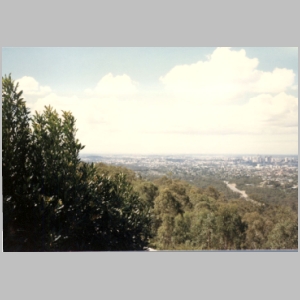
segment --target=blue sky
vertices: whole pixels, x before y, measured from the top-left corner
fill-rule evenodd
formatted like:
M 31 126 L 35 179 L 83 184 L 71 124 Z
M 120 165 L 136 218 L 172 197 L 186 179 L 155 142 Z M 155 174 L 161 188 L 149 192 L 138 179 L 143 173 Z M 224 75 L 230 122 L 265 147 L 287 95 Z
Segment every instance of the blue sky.
M 281 48 L 244 48 L 240 47 L 226 48 L 173 48 L 2 48 L 2 74 L 11 74 L 19 83 L 29 107 L 33 111 L 43 109 L 44 105 L 50 105 L 59 110 L 71 110 L 77 119 L 78 137 L 86 147 L 84 153 L 251 153 L 298 154 L 298 48 L 289 47 Z

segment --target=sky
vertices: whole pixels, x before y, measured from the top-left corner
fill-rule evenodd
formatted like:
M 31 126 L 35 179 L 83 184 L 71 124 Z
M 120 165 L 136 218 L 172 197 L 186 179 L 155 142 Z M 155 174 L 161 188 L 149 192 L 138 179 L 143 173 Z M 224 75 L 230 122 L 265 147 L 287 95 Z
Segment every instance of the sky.
M 40 48 L 2 48 L 2 76 L 10 74 L 17 83 L 32 114 L 43 111 L 45 105 L 50 105 L 58 111 L 71 111 L 76 119 L 77 137 L 84 146 L 82 154 L 254 154 L 277 154 L 298 155 L 298 47 L 267 48 L 245 47 L 141 48 L 107 48 Z

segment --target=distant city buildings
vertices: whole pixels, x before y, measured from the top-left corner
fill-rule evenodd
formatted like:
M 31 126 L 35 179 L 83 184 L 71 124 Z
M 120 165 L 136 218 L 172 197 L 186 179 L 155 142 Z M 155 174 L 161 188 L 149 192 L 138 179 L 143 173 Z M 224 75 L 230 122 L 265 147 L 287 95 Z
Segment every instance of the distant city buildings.
M 296 161 L 294 157 L 277 157 L 267 156 L 263 156 L 257 155 L 259 156 L 243 156 L 242 159 L 243 161 L 247 162 L 263 164 L 268 164 L 281 163 L 283 162 L 286 163 L 290 162 L 294 162 Z
M 114 155 L 106 156 L 86 155 L 81 157 L 82 160 L 88 162 L 101 162 L 114 165 L 124 166 L 146 176 L 162 176 L 171 173 L 175 176 L 185 178 L 190 178 L 200 176 L 212 176 L 223 181 L 233 177 L 250 177 L 255 176 L 261 177 L 262 182 L 275 181 L 279 182 L 283 187 L 298 188 L 298 156 L 265 156 L 261 155 L 247 156 L 230 156 L 178 155 L 168 155 L 164 156 L 158 155 Z

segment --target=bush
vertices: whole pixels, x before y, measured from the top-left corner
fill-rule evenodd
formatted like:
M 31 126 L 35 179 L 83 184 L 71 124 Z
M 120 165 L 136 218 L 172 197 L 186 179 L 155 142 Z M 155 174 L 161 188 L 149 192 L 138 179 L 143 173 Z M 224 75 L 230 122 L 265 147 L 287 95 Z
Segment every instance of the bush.
M 141 249 L 148 244 L 150 221 L 148 206 L 142 202 L 127 181 L 124 175 L 117 175 L 112 179 L 104 175 L 98 175 L 94 166 L 81 162 L 78 156 L 83 147 L 76 138 L 75 119 L 70 112 L 62 112 L 62 118 L 52 107 L 46 107 L 42 114 L 36 113 L 32 118 L 28 117 L 30 113 L 21 97 L 23 92 L 17 92 L 17 87 L 10 75 L 2 78 L 2 124 L 3 146 L 2 151 L 3 191 L 4 241 L 4 251 L 64 251 L 131 250 Z

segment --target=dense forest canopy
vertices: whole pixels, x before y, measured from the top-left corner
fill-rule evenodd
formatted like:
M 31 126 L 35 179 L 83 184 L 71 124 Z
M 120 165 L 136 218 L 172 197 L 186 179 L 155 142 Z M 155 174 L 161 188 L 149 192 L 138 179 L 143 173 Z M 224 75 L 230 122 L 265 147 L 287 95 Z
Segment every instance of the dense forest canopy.
M 171 176 L 165 176 L 155 179 L 148 179 L 137 176 L 135 172 L 125 168 L 98 163 L 94 165 L 98 172 L 113 176 L 119 172 L 126 173 L 134 189 L 139 195 L 140 199 L 151 206 L 151 231 L 150 246 L 156 249 L 181 250 L 216 250 L 259 249 L 298 249 L 298 213 L 286 205 L 271 204 L 267 202 L 251 202 L 220 192 L 213 186 L 202 188 Z
M 91 164 L 83 162 L 79 159 L 79 152 L 83 147 L 76 138 L 75 120 L 71 112 L 64 111 L 61 116 L 51 107 L 45 107 L 44 112 L 31 115 L 22 97 L 22 93 L 9 75 L 2 77 L 2 148 L 4 251 L 86 251 L 141 250 L 145 247 L 168 250 L 224 250 L 247 249 L 298 249 L 298 213 L 291 205 L 280 205 L 279 200 L 272 204 L 271 193 L 266 202 L 258 191 L 253 191 L 253 198 L 256 197 L 263 205 L 239 199 L 236 194 L 222 191 L 223 187 L 217 181 L 189 183 L 181 179 L 165 176 L 159 178 L 147 179 L 126 168 L 108 165 L 103 163 Z

